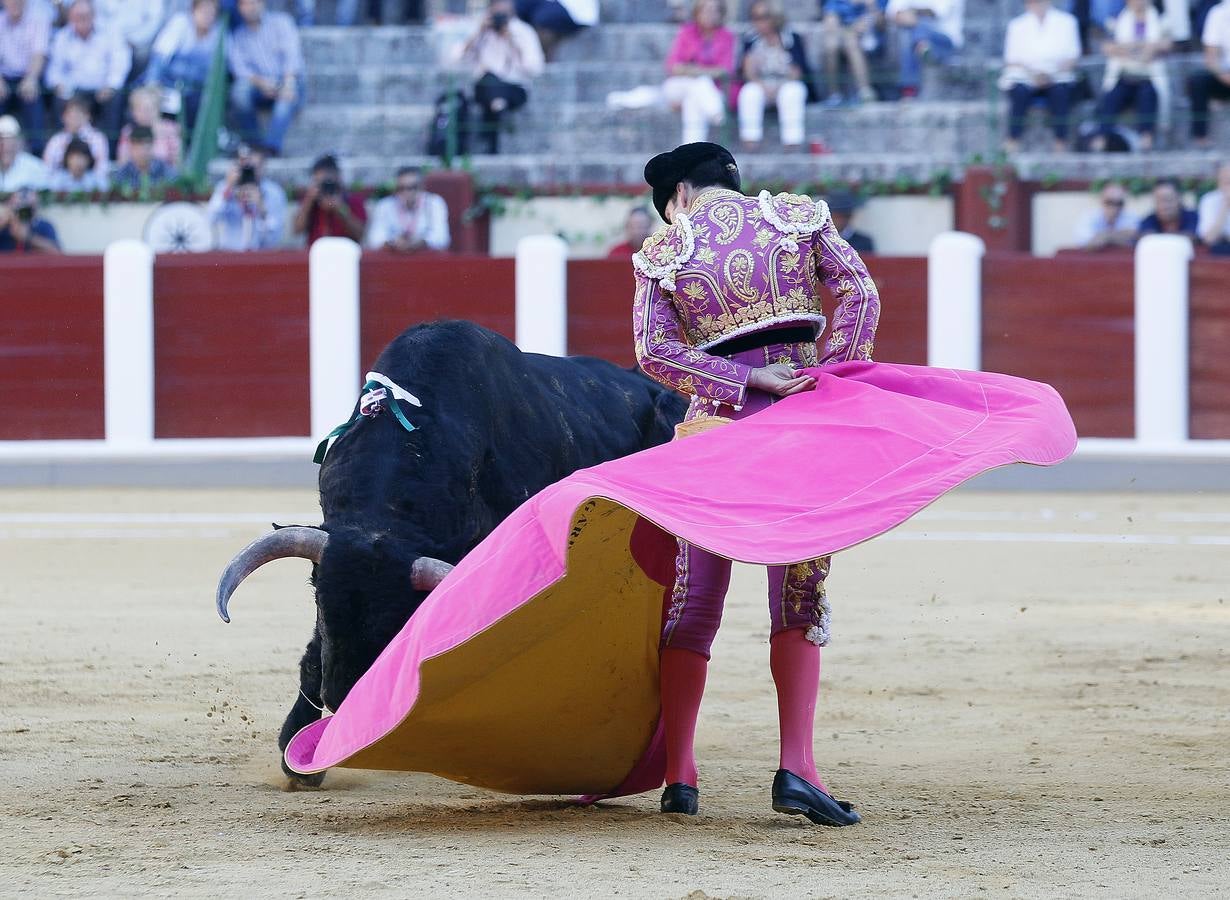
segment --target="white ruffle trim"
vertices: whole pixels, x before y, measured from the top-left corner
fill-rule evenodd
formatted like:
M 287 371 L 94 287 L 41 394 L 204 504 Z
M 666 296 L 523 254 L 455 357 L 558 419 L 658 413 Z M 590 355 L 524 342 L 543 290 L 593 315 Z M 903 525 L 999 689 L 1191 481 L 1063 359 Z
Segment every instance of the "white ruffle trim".
M 676 288 L 675 275 L 691 258 L 696 248 L 692 226 L 686 214 L 677 211 L 674 224 L 679 230 L 683 245 L 673 261 L 657 266 L 651 262 L 642 250 L 633 255 L 633 264 L 635 269 L 650 279 L 658 280 L 664 290 L 674 292 Z
M 787 222 L 778 215 L 773 203 L 773 196 L 766 190 L 762 190 L 758 196 L 759 207 L 764 219 L 785 237 L 781 242 L 782 249 L 792 253 L 798 251 L 797 237 L 808 235 L 820 230 L 829 219 L 829 210 L 826 202 L 822 200 L 814 200 L 814 214 L 808 221 L 795 223 Z

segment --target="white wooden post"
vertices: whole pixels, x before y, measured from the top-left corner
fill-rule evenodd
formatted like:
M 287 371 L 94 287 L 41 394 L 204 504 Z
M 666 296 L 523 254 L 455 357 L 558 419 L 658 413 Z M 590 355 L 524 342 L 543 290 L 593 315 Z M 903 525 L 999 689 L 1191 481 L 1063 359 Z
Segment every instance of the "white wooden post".
M 122 240 L 109 244 L 104 253 L 104 353 L 105 439 L 108 447 L 125 450 L 147 447 L 154 439 L 154 355 L 153 276 L 154 253 L 148 245 L 138 240 Z
M 1189 263 L 1193 255 L 1191 239 L 1178 235 L 1149 235 L 1140 240 L 1135 249 L 1135 434 L 1138 441 L 1148 445 L 1169 445 L 1187 441 L 1189 433 Z
M 962 232 L 948 232 L 937 235 L 929 247 L 927 276 L 928 290 L 928 364 L 932 366 L 979 371 L 981 363 L 981 265 L 986 245 L 980 237 Z
M 536 235 L 522 238 L 516 248 L 515 298 L 516 307 L 515 318 L 516 344 L 524 351 L 559 356 L 567 355 L 567 291 L 566 278 L 567 244 L 555 235 Z
M 359 279 L 360 246 L 347 238 L 328 237 L 317 240 L 310 249 L 309 260 L 311 430 L 314 438 L 319 439 L 348 418 L 357 399 L 361 385 Z

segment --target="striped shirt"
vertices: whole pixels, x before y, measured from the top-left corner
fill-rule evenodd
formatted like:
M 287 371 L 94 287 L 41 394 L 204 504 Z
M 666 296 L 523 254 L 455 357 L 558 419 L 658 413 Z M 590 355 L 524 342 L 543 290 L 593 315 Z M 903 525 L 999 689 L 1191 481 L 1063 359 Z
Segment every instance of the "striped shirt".
M 126 42 L 116 33 L 93 29 L 87 39 L 82 39 L 72 26 L 65 26 L 56 33 L 51 43 L 50 58 L 45 78 L 46 84 L 64 98 L 79 90 L 94 92 L 104 88 L 118 90 L 122 88 L 131 66 L 131 52 Z
M 293 19 L 286 13 L 266 12 L 257 27 L 253 28 L 244 22 L 232 33 L 227 53 L 229 66 L 236 80 L 247 80 L 257 77 L 280 83 L 288 78 L 301 76 L 305 70 L 298 31 Z
M 7 78 L 20 78 L 27 75 L 34 57 L 39 56 L 46 58 L 50 44 L 51 20 L 42 9 L 28 6 L 19 20 L 14 21 L 8 13 L 0 9 L 0 74 Z

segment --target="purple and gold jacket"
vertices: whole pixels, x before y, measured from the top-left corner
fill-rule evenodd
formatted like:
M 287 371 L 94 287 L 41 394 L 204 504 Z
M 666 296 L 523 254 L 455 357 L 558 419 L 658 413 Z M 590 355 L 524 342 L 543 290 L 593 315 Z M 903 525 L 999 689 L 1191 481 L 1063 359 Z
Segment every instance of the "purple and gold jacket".
M 633 259 L 636 276 L 634 311 L 635 350 L 640 367 L 653 378 L 708 405 L 725 404 L 739 410 L 745 403 L 750 366 L 705 351 L 724 341 L 747 334 L 792 325 L 813 325 L 819 338 L 826 326 L 818 291 L 821 282 L 833 292 L 837 304 L 819 365 L 871 357 L 879 314 L 878 292 L 858 254 L 843 240 L 831 221 L 826 203 L 786 192 L 772 197 L 766 190 L 754 198 L 723 188 L 709 188 L 696 197 L 688 214 L 676 213 L 675 222 L 651 235 Z

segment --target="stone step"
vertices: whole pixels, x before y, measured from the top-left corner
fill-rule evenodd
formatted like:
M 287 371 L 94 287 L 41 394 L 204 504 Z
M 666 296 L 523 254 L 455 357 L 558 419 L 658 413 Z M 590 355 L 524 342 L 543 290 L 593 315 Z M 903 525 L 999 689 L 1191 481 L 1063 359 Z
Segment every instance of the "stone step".
M 925 148 L 930 153 L 984 152 L 990 148 L 989 105 L 975 101 L 960 103 L 876 103 L 832 109 L 812 103 L 807 110 L 808 139 L 820 139 L 834 152 L 877 151 L 887 147 Z M 539 104 L 532 102 L 506 118 L 510 132 L 501 138 L 503 152 L 563 155 L 599 152 L 651 154 L 676 143 L 680 137 L 679 115 L 666 109 L 610 110 L 600 103 Z M 393 155 L 418 152 L 424 145 L 433 110 L 429 103 L 353 107 L 307 107 L 300 115 L 287 138 L 286 151 L 288 155 L 307 155 L 321 150 L 322 135 L 329 135 L 328 149 L 347 155 L 378 153 Z M 735 143 L 733 116 L 728 116 L 726 124 L 712 129 L 712 138 Z M 776 128 L 770 121 L 768 138 L 775 141 Z

